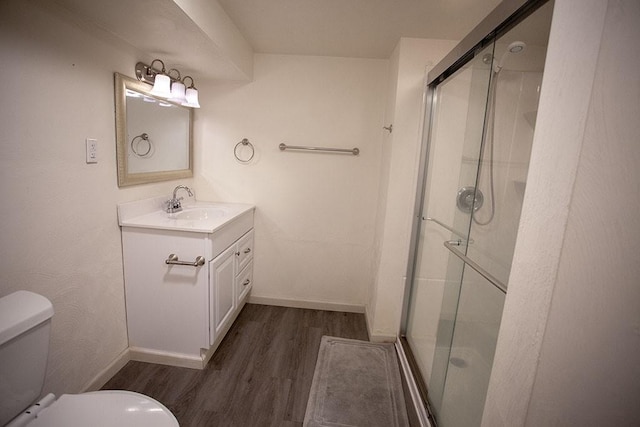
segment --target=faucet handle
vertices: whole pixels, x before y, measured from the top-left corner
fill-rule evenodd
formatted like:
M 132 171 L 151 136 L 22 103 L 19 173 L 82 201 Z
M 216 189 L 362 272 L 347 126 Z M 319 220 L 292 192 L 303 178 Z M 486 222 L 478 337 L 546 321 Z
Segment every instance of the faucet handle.
M 180 202 L 182 199 L 182 197 L 177 199 L 176 198 L 172 198 L 166 201 L 165 203 L 166 207 L 165 209 L 167 213 L 174 213 L 178 212 L 182 210 L 182 207 Z

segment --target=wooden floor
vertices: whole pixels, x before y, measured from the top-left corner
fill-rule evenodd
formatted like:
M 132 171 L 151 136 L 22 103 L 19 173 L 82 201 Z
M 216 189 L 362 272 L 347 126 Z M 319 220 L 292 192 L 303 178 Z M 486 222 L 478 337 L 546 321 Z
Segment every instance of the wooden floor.
M 136 391 L 157 399 L 172 411 L 182 427 L 223 426 L 302 426 L 322 335 L 368 340 L 364 315 L 358 314 L 247 304 L 206 368 L 202 370 L 172 367 L 131 361 L 114 376 L 103 388 Z

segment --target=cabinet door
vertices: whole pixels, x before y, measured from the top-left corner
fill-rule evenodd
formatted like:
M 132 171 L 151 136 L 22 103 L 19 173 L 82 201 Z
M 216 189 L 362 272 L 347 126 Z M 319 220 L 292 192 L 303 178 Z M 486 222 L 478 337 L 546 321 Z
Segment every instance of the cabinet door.
M 199 233 L 183 232 L 169 232 L 162 230 L 123 228 L 122 232 L 128 333 L 130 346 L 156 351 L 200 356 L 200 348 L 207 348 L 209 336 L 209 315 L 208 278 L 206 266 L 167 265 L 165 261 L 170 254 L 176 254 L 180 260 L 194 261 L 197 256 L 205 255 L 205 245 L 203 235 Z
M 211 346 L 220 332 L 231 318 L 235 308 L 234 288 L 235 278 L 235 257 L 236 245 L 233 245 L 213 260 L 210 263 L 210 287 L 209 291 L 210 301 L 210 339 Z

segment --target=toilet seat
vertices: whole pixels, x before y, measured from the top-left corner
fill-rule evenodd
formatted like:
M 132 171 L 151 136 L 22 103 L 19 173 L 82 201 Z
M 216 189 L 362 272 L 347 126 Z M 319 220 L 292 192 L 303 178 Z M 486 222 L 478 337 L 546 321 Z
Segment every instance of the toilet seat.
M 35 420 L 29 423 L 29 427 L 68 427 L 77 426 L 112 427 L 180 427 L 175 417 L 164 405 L 152 398 L 139 393 L 124 391 L 107 390 L 80 394 L 63 394 L 50 406 L 40 412 Z

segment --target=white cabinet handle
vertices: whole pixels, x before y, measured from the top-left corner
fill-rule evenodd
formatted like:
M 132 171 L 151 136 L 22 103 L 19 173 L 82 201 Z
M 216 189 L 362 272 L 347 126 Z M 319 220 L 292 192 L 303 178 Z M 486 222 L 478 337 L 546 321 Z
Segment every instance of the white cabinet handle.
M 246 286 L 250 284 L 251 283 L 249 279 L 246 279 L 244 283 L 243 281 L 243 286 Z
M 181 265 L 197 267 L 201 266 L 205 264 L 205 260 L 203 256 L 197 256 L 195 260 L 196 261 L 191 262 L 185 261 L 179 261 L 178 256 L 174 254 L 170 254 L 166 260 L 165 261 L 166 264 L 173 265 Z

